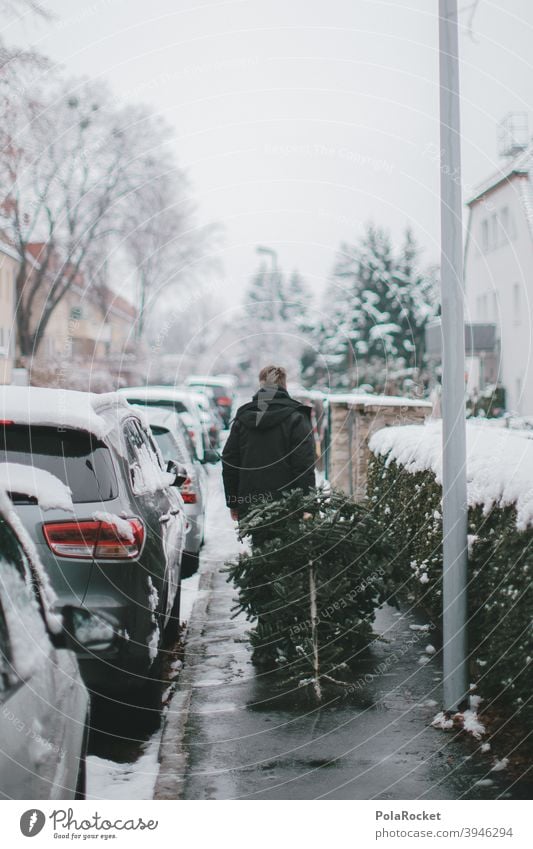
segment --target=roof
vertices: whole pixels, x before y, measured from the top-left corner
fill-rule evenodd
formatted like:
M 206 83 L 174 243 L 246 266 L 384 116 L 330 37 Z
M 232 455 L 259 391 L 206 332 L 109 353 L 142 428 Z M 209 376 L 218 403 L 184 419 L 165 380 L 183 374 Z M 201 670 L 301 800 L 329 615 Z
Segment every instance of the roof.
M 530 177 L 533 166 L 533 142 L 528 148 L 509 161 L 505 162 L 504 166 L 487 178 L 476 187 L 472 196 L 466 203 L 470 206 L 502 183 L 508 181 L 514 176 Z
M 18 386 L 0 386 L 0 419 L 21 424 L 57 427 L 88 431 L 101 440 L 110 432 L 111 424 L 100 414 L 105 409 L 114 406 L 125 406 L 126 400 L 117 393 L 108 393 L 98 394 L 64 389 Z

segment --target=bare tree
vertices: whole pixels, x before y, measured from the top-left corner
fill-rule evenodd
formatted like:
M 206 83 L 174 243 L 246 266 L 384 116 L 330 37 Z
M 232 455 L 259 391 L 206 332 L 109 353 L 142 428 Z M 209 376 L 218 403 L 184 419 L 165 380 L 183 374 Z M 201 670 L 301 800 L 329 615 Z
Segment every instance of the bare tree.
M 200 269 L 204 271 L 210 263 L 208 248 L 217 234 L 214 227 L 199 227 L 195 225 L 193 205 L 186 175 L 174 165 L 171 157 L 163 157 L 157 160 L 148 155 L 144 163 L 144 183 L 136 193 L 136 202 L 131 208 L 125 223 L 125 247 L 137 279 L 138 293 L 137 304 L 138 310 L 137 339 L 143 336 L 148 318 L 164 292 L 171 288 L 175 289 L 187 281 L 189 285 L 194 285 Z
M 0 0 L 0 14 L 16 15 L 20 16 L 27 12 L 35 14 L 44 19 L 48 20 L 52 19 L 53 15 L 46 5 L 38 0 Z
M 147 110 L 130 107 L 117 110 L 104 86 L 84 82 L 66 85 L 60 81 L 47 82 L 37 90 L 30 89 L 19 99 L 18 108 L 5 111 L 10 121 L 0 122 L 0 184 L 7 188 L 1 204 L 4 216 L 4 227 L 20 254 L 21 262 L 17 283 L 19 302 L 17 313 L 19 341 L 22 353 L 28 355 L 36 352 L 55 309 L 83 272 L 87 255 L 99 242 L 104 246 L 110 235 L 122 231 L 122 217 L 126 208 L 135 205 L 135 191 L 145 180 L 145 158 L 149 150 L 155 157 L 162 142 L 162 129 Z

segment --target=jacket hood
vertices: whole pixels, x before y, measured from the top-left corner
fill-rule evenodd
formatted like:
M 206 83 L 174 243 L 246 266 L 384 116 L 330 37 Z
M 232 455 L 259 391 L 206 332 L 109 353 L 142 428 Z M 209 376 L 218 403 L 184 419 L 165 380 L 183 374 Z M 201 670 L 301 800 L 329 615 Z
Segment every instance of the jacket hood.
M 263 387 L 253 397 L 252 401 L 240 407 L 236 414 L 236 418 L 241 424 L 250 429 L 267 430 L 279 424 L 297 410 L 310 416 L 310 408 L 291 398 L 285 390 L 279 388 Z

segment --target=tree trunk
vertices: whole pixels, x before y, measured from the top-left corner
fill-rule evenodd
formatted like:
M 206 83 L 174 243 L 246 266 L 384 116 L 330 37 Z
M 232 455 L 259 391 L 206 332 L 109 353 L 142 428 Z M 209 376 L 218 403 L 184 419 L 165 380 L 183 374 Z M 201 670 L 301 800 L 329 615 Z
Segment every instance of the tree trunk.
M 316 587 L 316 578 L 315 569 L 313 561 L 309 561 L 309 575 L 310 607 L 311 634 L 313 653 L 313 687 L 317 701 L 322 701 L 322 690 L 320 680 L 320 666 L 318 636 L 318 617 Z

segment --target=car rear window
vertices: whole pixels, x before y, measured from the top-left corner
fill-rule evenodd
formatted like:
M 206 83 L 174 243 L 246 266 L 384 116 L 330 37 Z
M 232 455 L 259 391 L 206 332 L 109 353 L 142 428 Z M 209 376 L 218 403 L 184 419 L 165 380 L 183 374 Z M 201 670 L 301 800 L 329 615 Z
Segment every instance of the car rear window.
M 128 402 L 135 405 L 151 407 L 161 407 L 174 410 L 179 413 L 187 412 L 189 410 L 184 403 L 178 400 L 166 400 L 139 398 L 128 397 Z
M 110 451 L 105 444 L 90 434 L 71 430 L 62 430 L 54 428 L 8 425 L 0 428 L 0 462 L 13 462 L 44 469 L 57 477 L 71 489 L 73 502 L 82 503 L 105 501 L 115 499 L 118 494 L 118 486 Z

